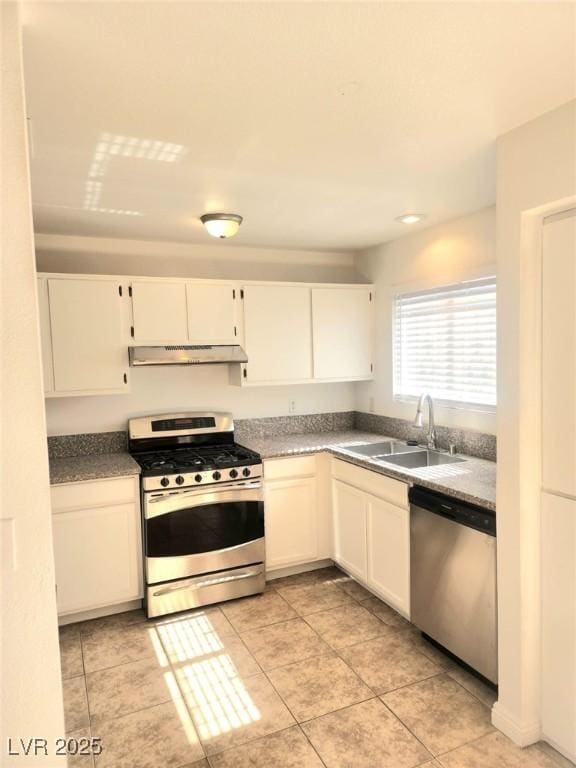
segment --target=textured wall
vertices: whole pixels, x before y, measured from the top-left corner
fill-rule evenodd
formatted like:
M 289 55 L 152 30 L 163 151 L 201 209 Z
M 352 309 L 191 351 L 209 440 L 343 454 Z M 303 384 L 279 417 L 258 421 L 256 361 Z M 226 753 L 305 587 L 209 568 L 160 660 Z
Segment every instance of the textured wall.
M 64 727 L 58 643 L 45 423 L 42 391 L 28 164 L 21 64 L 20 29 L 17 3 L 0 3 L 2 35 L 2 256 L 1 347 L 2 361 L 2 478 L 0 522 L 1 550 L 0 573 L 2 620 L 0 694 L 1 698 L 2 738 L 0 762 L 1 766 L 65 765 L 53 755 L 54 738 L 64 734 Z M 7 737 L 20 738 L 43 737 L 49 740 L 52 749 L 49 757 L 7 757 Z

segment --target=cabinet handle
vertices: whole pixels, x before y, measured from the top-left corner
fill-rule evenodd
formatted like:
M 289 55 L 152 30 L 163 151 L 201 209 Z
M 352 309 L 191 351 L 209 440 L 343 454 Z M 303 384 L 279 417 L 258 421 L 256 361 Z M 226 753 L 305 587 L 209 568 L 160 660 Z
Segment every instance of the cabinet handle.
M 129 383 L 128 382 L 127 373 L 124 373 L 123 378 L 125 384 Z
M 243 370 L 243 376 L 246 380 L 247 376 L 247 370 L 245 367 Z
M 131 326 L 130 331 L 132 339 L 133 338 L 134 338 L 135 333 L 134 332 L 134 326 Z

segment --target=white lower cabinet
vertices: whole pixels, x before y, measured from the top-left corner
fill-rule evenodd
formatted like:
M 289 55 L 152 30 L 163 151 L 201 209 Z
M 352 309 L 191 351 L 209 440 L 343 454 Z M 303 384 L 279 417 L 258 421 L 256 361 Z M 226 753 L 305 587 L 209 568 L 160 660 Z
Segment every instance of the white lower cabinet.
M 334 460 L 332 474 L 332 496 L 334 523 L 334 550 L 333 559 L 345 570 L 406 617 L 410 616 L 410 528 L 407 484 L 340 460 Z
M 367 570 L 367 554 L 366 525 L 367 511 L 366 494 L 362 491 L 334 479 L 333 488 L 334 544 L 334 560 L 345 568 L 347 572 L 361 580 L 366 582 Z
M 58 614 L 62 615 L 87 611 L 143 598 L 140 506 L 138 477 L 126 477 L 56 485 L 51 488 L 53 523 L 53 536 L 56 576 Z
M 367 584 L 389 604 L 404 614 L 409 614 L 410 586 L 409 540 L 410 530 L 409 511 L 372 496 L 367 496 Z
M 266 549 L 266 569 L 270 571 L 281 568 L 313 562 L 331 556 L 323 543 L 330 538 L 325 529 L 329 523 L 329 517 L 326 513 L 318 484 L 316 456 L 272 459 L 264 461 L 264 474 Z

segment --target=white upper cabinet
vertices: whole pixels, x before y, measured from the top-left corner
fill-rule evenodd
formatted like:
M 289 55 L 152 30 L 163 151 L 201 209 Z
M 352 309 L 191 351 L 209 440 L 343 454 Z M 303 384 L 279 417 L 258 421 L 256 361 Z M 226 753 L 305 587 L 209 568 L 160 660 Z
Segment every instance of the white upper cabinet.
M 48 292 L 48 281 L 44 279 L 37 279 L 40 330 L 42 363 L 43 365 L 43 384 L 45 393 L 50 395 L 54 390 L 54 376 L 52 356 L 52 350 L 49 301 Z
M 221 344 L 231 344 L 238 343 L 236 312 L 238 290 L 233 283 L 188 283 L 186 286 L 188 314 L 188 338 L 192 343 Z
M 311 320 L 310 286 L 251 285 L 244 288 L 244 334 L 248 363 L 244 370 L 247 383 L 276 383 L 308 380 L 312 379 L 312 343 Z
M 351 288 L 312 288 L 313 350 L 314 348 L 314 379 L 361 379 L 370 378 L 372 374 L 373 350 L 373 314 L 372 289 L 367 287 Z
M 128 364 L 127 345 L 123 343 L 122 308 L 122 298 L 120 294 L 120 280 L 97 280 L 88 279 L 48 279 L 48 291 L 54 394 L 67 393 L 71 394 L 128 391 Z
M 131 281 L 133 321 L 133 335 L 134 343 L 141 344 L 167 344 L 171 343 L 182 344 L 188 342 L 188 323 L 186 282 L 148 281 Z
M 543 291 L 542 342 L 543 373 L 542 378 L 543 486 L 545 490 L 576 496 L 576 260 L 576 211 L 570 216 L 552 221 L 544 226 L 542 264 Z

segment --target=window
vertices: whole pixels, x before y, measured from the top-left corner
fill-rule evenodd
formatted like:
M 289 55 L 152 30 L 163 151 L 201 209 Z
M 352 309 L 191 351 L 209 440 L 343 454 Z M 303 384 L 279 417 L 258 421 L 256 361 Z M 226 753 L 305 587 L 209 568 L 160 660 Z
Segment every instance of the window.
M 394 338 L 394 397 L 413 399 L 426 392 L 443 404 L 454 407 L 470 407 L 483 410 L 495 410 L 496 402 L 496 277 L 490 277 L 396 296 L 394 304 L 395 321 Z

